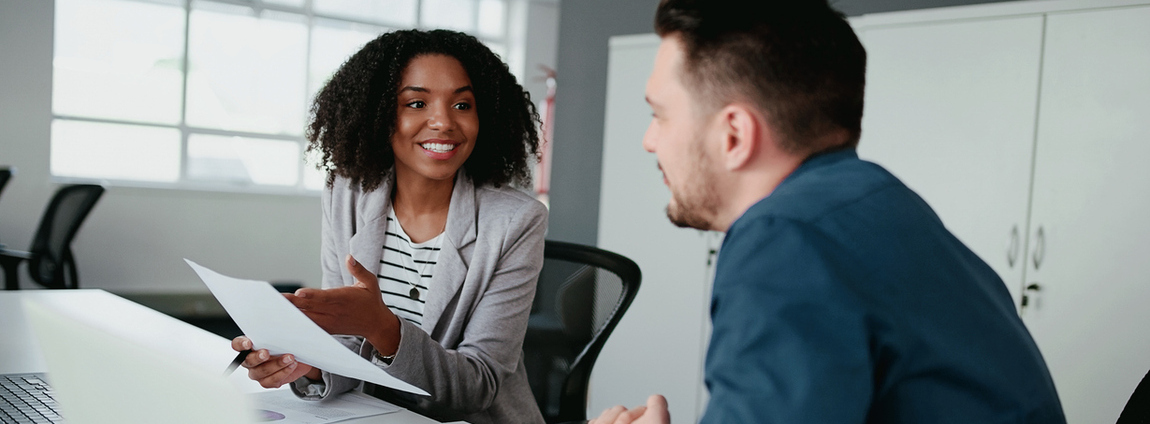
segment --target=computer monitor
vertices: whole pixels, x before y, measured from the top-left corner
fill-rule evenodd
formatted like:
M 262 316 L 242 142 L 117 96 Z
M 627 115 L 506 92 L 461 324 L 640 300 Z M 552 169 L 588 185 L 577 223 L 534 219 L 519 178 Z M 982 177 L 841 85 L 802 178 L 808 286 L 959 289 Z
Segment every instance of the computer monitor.
M 128 339 L 81 319 L 75 314 L 33 299 L 24 299 L 23 303 L 28 323 L 39 342 L 48 371 L 47 378 L 62 409 L 62 414 L 69 424 L 172 423 L 208 423 L 245 424 L 257 422 L 256 411 L 250 400 L 216 370 L 209 370 L 179 361 L 171 356 Z

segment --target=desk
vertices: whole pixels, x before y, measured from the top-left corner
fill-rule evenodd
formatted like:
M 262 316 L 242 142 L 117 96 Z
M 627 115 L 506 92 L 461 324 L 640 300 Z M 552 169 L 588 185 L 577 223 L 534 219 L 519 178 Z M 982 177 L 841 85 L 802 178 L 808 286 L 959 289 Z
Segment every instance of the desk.
M 82 311 L 90 316 L 91 322 L 103 328 L 114 329 L 117 334 L 197 366 L 223 369 L 235 356 L 228 340 L 143 306 L 100 290 L 24 290 L 0 292 L 0 373 L 46 373 L 47 369 L 40 350 L 24 317 L 21 299 L 27 297 L 72 310 Z M 395 413 L 346 421 L 352 424 L 430 424 L 438 422 L 407 410 Z M 228 378 L 243 392 L 256 392 L 264 389 L 246 377 L 243 372 L 238 371 Z

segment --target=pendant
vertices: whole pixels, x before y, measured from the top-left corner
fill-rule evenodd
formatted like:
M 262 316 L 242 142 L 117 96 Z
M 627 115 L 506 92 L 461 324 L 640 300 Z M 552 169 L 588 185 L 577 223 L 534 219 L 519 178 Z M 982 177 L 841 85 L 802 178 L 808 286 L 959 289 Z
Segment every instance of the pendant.
M 413 300 L 419 300 L 420 294 L 417 288 L 413 287 L 412 287 L 409 293 L 409 297 Z

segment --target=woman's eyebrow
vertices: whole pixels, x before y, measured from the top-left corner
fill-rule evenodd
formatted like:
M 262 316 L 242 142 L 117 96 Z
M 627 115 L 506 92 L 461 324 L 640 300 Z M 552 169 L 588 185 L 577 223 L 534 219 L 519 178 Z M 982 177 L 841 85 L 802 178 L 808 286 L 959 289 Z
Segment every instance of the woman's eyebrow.
M 418 86 L 406 86 L 400 89 L 399 93 L 410 91 L 428 93 L 431 91 L 426 88 Z M 454 89 L 453 94 L 457 94 L 469 91 L 474 92 L 473 87 L 469 85 Z

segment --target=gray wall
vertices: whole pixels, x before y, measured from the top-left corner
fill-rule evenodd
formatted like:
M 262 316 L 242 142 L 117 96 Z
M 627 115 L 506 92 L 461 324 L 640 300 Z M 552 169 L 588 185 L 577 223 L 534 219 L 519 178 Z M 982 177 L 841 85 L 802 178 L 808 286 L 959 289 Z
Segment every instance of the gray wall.
M 554 156 L 551 184 L 551 211 L 548 238 L 593 245 L 597 244 L 603 132 L 605 108 L 608 39 L 613 36 L 653 32 L 653 15 L 659 0 L 563 0 L 560 4 L 560 22 L 559 31 Z M 832 0 L 832 5 L 850 16 L 872 13 L 995 2 L 999 0 Z
M 561 0 L 560 5 L 556 101 L 550 201 L 549 239 L 595 245 L 597 240 L 604 116 L 605 108 L 608 40 L 611 36 L 652 32 L 654 11 L 658 0 Z

